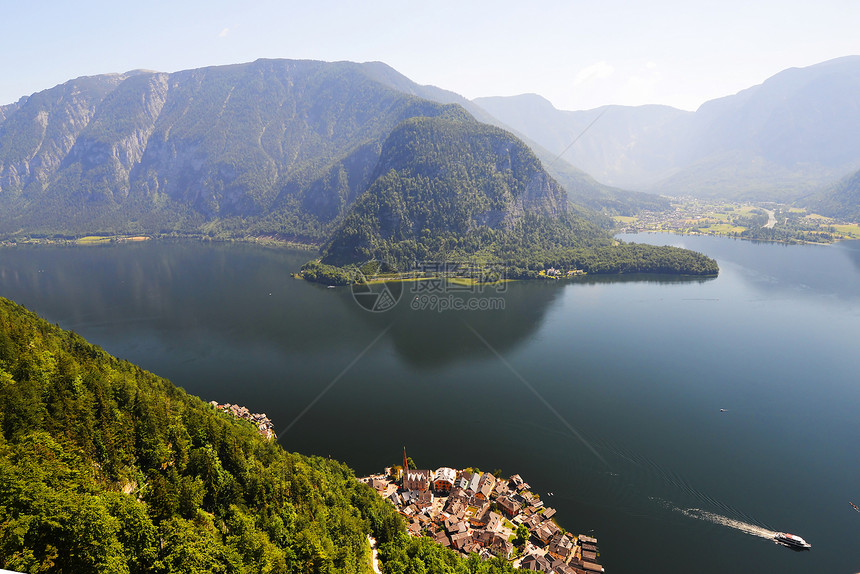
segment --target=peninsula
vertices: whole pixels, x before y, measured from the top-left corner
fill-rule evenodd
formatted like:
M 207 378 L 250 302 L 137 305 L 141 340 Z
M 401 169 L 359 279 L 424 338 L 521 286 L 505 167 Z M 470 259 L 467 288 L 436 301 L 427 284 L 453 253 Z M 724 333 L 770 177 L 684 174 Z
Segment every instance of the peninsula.
M 555 520 L 556 509 L 549 508 L 518 473 L 506 479 L 491 473 L 470 469 L 458 470 L 443 466 L 434 471 L 410 468 L 404 451 L 403 466 L 386 468 L 384 472 L 358 479 L 370 486 L 382 497 L 394 505 L 407 522 L 407 532 L 414 537 L 426 536 L 464 556 L 476 554 L 485 560 L 497 556 L 508 561 L 516 568 L 559 574 L 591 574 L 605 571 L 598 561 L 597 538 L 581 534 L 576 536 L 565 531 Z

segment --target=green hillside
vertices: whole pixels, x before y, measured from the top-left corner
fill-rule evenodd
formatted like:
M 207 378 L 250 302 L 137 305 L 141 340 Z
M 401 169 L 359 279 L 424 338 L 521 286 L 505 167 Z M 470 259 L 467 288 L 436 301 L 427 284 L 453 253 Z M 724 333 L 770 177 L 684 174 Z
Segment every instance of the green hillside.
M 679 249 L 619 244 L 598 224 L 600 217 L 568 203 L 566 191 L 544 170 L 539 160 L 523 142 L 505 130 L 478 123 L 468 117 L 410 118 L 395 129 L 384 145 L 374 181 L 354 205 L 323 250 L 322 265 L 343 266 L 377 259 L 404 271 L 419 261 L 474 260 L 507 264 L 509 277 L 530 277 L 547 268 L 580 269 L 593 273 L 634 273 L 717 274 L 716 262 L 699 254 Z M 347 280 L 328 269 L 309 266 L 305 277 L 341 285 Z
M 252 425 L 218 411 L 166 381 L 127 362 L 114 358 L 76 335 L 48 323 L 18 305 L 0 297 L 0 568 L 29 572 L 215 572 L 370 573 L 368 533 L 377 538 L 386 572 L 427 572 L 482 573 L 511 571 L 507 565 L 494 561 L 464 560 L 428 541 L 407 537 L 400 515 L 369 488 L 357 482 L 352 471 L 340 462 L 285 452 L 277 443 L 263 439 Z
M 860 171 L 856 171 L 822 192 L 803 202 L 811 211 L 839 219 L 855 222 L 860 222 Z
M 323 262 L 337 265 L 370 259 L 390 261 L 402 267 L 416 260 L 438 259 L 446 256 L 497 255 L 500 249 L 514 242 L 531 244 L 528 235 L 530 228 L 542 228 L 550 234 L 564 220 L 562 235 L 554 239 L 574 245 L 605 239 L 604 233 L 580 215 L 569 212 L 565 191 L 542 169 L 540 162 L 522 142 L 507 132 L 464 118 L 418 118 L 402 123 L 386 141 L 377 170 L 378 176 L 347 216 L 324 251 Z

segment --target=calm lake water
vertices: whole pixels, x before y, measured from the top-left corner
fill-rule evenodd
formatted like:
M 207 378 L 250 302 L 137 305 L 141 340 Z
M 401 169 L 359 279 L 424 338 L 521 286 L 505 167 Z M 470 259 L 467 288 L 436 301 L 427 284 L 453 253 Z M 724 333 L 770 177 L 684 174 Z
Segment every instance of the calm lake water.
M 397 306 L 385 313 L 366 312 L 347 289 L 327 289 L 290 278 L 310 254 L 245 245 L 143 244 L 83 248 L 29 247 L 0 250 L 0 294 L 209 400 L 240 403 L 271 417 L 286 449 L 345 460 L 362 475 L 398 461 L 404 445 L 420 467 L 469 466 L 520 474 L 558 511 L 560 524 L 576 533 L 592 533 L 600 539 L 601 561 L 610 573 L 853 572 L 860 570 L 860 515 L 848 503 L 860 503 L 860 357 L 860 241 L 822 247 L 761 244 L 719 238 L 636 235 L 625 239 L 680 245 L 707 253 L 719 261 L 722 274 L 711 280 L 589 279 L 571 283 L 525 282 L 507 284 L 502 291 L 434 293 L 449 300 L 488 299 L 480 307 L 504 305 L 504 309 L 437 312 L 412 308 L 428 300 L 408 286 Z M 802 535 L 814 546 L 811 552 L 795 553 L 764 538 L 775 529 Z

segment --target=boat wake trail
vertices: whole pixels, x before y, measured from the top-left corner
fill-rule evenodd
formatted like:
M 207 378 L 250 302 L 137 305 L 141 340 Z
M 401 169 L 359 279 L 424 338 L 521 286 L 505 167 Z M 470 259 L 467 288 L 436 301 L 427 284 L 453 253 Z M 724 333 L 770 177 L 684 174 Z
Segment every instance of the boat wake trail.
M 773 539 L 777 532 L 760 526 L 733 519 L 717 514 L 696 508 L 683 509 L 675 508 L 675 510 L 686 516 L 697 519 L 706 521 L 731 528 L 753 536 L 769 539 Z
M 700 490 L 684 476 L 673 470 L 665 467 L 645 456 L 628 449 L 611 446 L 604 446 L 602 450 L 608 451 L 612 455 L 613 469 L 619 473 L 622 479 L 614 482 L 623 482 L 631 487 L 619 492 L 616 499 L 631 506 L 636 505 L 644 487 L 652 493 L 663 491 L 663 497 L 648 496 L 652 500 L 666 500 L 662 497 L 674 499 L 675 503 L 663 503 L 670 509 L 674 509 L 678 505 L 682 505 L 686 508 L 693 507 L 713 509 L 721 515 L 730 516 L 745 522 L 758 523 L 758 520 L 748 515 L 741 510 L 719 500 Z

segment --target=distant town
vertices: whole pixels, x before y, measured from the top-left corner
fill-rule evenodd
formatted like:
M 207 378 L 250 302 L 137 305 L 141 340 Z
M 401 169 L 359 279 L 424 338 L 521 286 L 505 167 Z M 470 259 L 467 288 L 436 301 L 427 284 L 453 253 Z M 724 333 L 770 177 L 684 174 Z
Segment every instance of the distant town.
M 409 535 L 432 537 L 438 544 L 452 549 L 464 556 L 476 554 L 485 559 L 497 556 L 507 560 L 517 568 L 554 574 L 592 574 L 606 571 L 598 562 L 597 538 L 585 535 L 572 535 L 559 526 L 555 519 L 556 510 L 546 505 L 518 473 L 506 479 L 493 474 L 472 469 L 458 470 L 444 466 L 434 470 L 410 469 L 404 450 L 403 466 L 386 468 L 383 473 L 359 479 L 375 489 L 380 496 L 394 504 L 407 522 Z
M 650 232 L 668 232 L 682 234 L 727 236 L 736 238 L 794 243 L 828 243 L 848 239 L 860 239 L 860 226 L 857 222 L 843 221 L 808 212 L 804 209 L 773 202 L 747 203 L 682 197 L 671 199 L 671 208 L 664 211 L 642 211 L 635 215 L 614 217 L 619 232 L 627 233 Z

